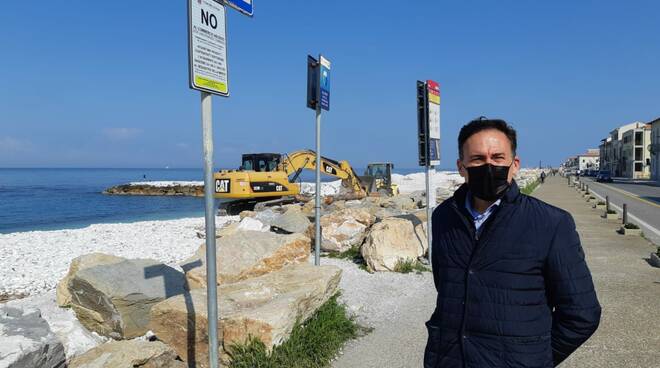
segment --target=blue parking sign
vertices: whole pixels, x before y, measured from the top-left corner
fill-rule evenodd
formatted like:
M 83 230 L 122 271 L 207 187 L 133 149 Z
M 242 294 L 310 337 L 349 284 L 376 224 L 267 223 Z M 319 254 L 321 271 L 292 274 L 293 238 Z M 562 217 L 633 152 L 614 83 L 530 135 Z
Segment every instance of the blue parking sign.
M 320 55 L 320 71 L 319 75 L 320 81 L 319 85 L 320 95 L 320 100 L 321 108 L 329 112 L 330 104 L 330 61 Z
M 226 4 L 244 14 L 249 16 L 253 16 L 253 0 L 225 0 Z

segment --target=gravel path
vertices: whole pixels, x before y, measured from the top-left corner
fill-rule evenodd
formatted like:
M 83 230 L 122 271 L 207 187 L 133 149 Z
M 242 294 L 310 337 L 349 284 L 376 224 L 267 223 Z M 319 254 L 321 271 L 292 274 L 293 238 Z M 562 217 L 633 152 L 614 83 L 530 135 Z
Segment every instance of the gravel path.
M 362 325 L 373 328 L 372 332 L 363 337 L 348 343 L 344 348 L 342 353 L 333 363 L 334 368 L 349 367 L 377 367 L 400 368 L 409 367 L 422 367 L 423 353 L 427 335 L 424 324 L 430 317 L 435 305 L 436 294 L 431 273 L 427 272 L 420 274 L 377 273 L 372 274 L 360 269 L 353 263 L 337 259 L 321 258 L 321 264 L 330 264 L 340 266 L 343 271 L 341 284 L 342 294 L 341 299 L 357 317 L 357 321 Z

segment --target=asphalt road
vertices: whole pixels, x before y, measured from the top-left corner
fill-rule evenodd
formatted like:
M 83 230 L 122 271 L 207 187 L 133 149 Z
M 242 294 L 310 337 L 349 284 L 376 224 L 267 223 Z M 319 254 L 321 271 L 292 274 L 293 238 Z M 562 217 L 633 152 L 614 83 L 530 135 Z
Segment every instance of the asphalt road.
M 601 183 L 595 182 L 591 177 L 582 177 L 581 180 L 588 185 L 591 192 L 604 199 L 606 195 L 609 196 L 611 207 L 621 215 L 623 203 L 627 204 L 628 217 L 628 222 L 632 222 L 640 226 L 647 238 L 657 245 L 660 245 L 660 186 L 656 183 L 652 182 L 615 180 L 614 183 Z

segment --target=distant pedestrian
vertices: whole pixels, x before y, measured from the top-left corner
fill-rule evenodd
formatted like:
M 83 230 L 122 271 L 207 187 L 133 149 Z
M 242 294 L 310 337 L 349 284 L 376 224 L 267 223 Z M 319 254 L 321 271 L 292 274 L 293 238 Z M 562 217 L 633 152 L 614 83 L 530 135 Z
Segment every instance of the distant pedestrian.
M 435 310 L 427 324 L 428 336 L 424 357 L 424 368 L 553 367 L 559 365 L 594 333 L 599 325 L 601 310 L 573 218 L 568 212 L 521 193 L 514 179 L 520 168 L 520 160 L 516 153 L 516 132 L 505 121 L 480 118 L 462 127 L 458 138 L 459 156 L 457 168 L 466 181 L 454 194 L 435 209 L 432 218 L 432 262 L 434 282 L 438 292 Z
M 546 175 L 544 171 L 542 171 L 540 175 L 541 184 L 543 184 L 546 177 Z

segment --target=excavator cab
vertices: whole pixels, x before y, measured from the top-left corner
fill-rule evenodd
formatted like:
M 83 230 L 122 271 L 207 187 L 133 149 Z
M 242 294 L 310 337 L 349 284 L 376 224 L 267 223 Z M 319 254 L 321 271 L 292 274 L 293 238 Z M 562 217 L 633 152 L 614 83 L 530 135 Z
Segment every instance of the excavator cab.
M 273 153 L 258 153 L 254 154 L 242 154 L 242 164 L 240 170 L 250 171 L 265 172 L 270 172 L 277 171 L 278 166 L 281 161 L 281 154 Z
M 388 162 L 389 163 L 371 163 L 367 165 L 367 169 L 365 171 L 365 182 L 369 182 L 368 192 L 372 193 L 377 192 L 383 194 L 392 196 L 398 194 L 398 185 L 392 183 L 392 172 L 394 165 Z

